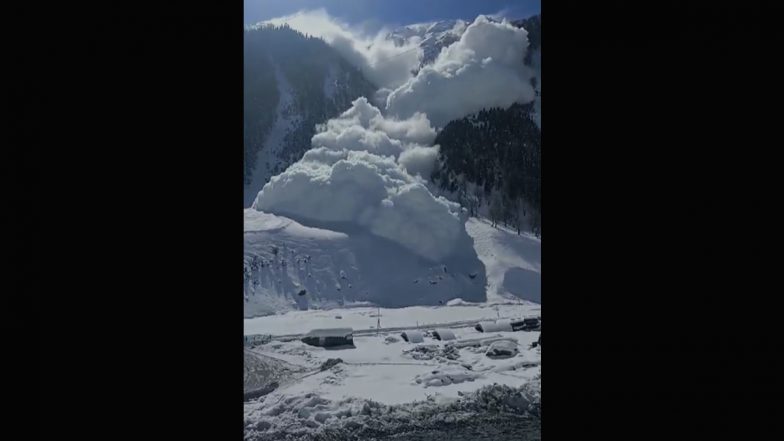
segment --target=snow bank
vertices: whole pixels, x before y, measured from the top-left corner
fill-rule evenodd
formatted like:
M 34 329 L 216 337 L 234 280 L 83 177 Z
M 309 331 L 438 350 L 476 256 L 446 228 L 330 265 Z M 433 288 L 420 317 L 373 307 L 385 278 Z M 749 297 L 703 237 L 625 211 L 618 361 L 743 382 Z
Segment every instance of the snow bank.
M 503 385 L 490 385 L 452 400 L 431 399 L 398 405 L 387 405 L 366 399 L 352 398 L 336 401 L 329 400 L 312 393 L 275 400 L 268 399 L 245 406 L 245 440 L 277 439 L 326 440 L 340 439 L 347 440 L 371 439 L 403 434 L 414 429 L 422 433 L 426 431 L 459 430 L 472 422 L 477 422 L 477 433 L 493 433 L 492 428 L 497 426 L 506 431 L 513 430 L 518 434 L 527 429 L 538 432 L 541 401 L 540 379 L 520 387 L 511 387 Z
M 534 71 L 523 62 L 528 43 L 526 30 L 517 28 L 505 21 L 498 23 L 480 15 L 465 31 L 457 42 L 443 49 L 433 64 L 424 66 L 418 74 L 391 92 L 387 98 L 386 108 L 389 114 L 401 117 L 407 117 L 419 111 L 424 111 L 433 123 L 441 128 L 448 122 L 485 108 L 498 107 L 506 108 L 516 102 L 526 103 L 535 99 L 535 92 L 530 81 Z

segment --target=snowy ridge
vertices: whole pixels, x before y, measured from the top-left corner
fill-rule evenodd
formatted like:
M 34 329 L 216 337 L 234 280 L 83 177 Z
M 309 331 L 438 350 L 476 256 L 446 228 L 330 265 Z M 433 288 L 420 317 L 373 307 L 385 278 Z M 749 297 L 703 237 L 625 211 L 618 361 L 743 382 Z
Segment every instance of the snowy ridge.
M 432 63 L 444 47 L 446 47 L 457 41 L 465 30 L 468 22 L 461 20 L 444 20 L 427 23 L 414 24 L 401 27 L 394 30 L 388 34 L 386 38 L 394 41 L 396 45 L 401 46 L 408 43 L 416 43 L 423 50 L 423 55 L 420 66 Z

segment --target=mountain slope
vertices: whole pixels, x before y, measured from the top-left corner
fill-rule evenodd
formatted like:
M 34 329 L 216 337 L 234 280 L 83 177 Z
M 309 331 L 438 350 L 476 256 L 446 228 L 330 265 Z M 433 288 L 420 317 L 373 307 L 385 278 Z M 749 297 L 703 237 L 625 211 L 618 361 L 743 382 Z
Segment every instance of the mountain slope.
M 262 26 L 245 30 L 244 39 L 245 60 L 244 65 L 245 90 L 244 103 L 244 159 L 245 207 L 249 206 L 266 181 L 295 161 L 308 149 L 316 126 L 343 111 L 359 96 L 371 96 L 376 88 L 334 50 L 321 39 L 307 37 L 287 27 Z
M 457 41 L 460 37 L 468 24 L 468 22 L 461 20 L 443 20 L 429 23 L 416 24 L 404 26 L 396 29 L 389 33 L 386 38 L 394 41 L 396 45 L 400 46 L 414 38 L 419 40 L 418 46 L 423 49 L 423 57 L 421 61 L 421 66 L 433 62 L 443 48 L 448 46 Z
M 440 147 L 439 162 L 431 178 L 436 185 L 451 199 L 468 208 L 473 216 L 483 215 L 521 231 L 528 230 L 541 236 L 541 16 L 535 16 L 528 19 L 513 22 L 514 26 L 523 27 L 528 31 L 529 46 L 524 61 L 536 73 L 532 80 L 536 96 L 535 100 L 527 104 L 515 104 L 505 109 L 497 108 L 487 109 L 450 122 L 438 135 L 435 141 Z
M 474 246 L 479 258 L 485 266 L 487 277 L 487 302 L 502 302 L 517 298 L 541 304 L 541 240 L 527 234 L 519 235 L 514 231 L 500 227 L 492 227 L 488 219 L 476 218 L 470 218 L 466 224 L 467 231 L 474 241 Z

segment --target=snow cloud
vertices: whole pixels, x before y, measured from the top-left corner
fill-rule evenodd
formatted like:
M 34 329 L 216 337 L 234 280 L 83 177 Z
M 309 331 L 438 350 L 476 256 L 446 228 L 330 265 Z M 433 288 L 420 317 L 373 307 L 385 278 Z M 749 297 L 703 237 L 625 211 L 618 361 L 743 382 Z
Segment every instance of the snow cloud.
M 417 39 L 411 39 L 398 46 L 391 40 L 385 38 L 389 30 L 382 29 L 374 35 L 367 35 L 358 29 L 341 22 L 327 13 L 324 9 L 297 12 L 292 15 L 277 18 L 264 22 L 276 25 L 288 24 L 291 28 L 308 35 L 322 38 L 351 63 L 362 71 L 366 78 L 379 87 L 396 88 L 412 77 L 412 72 L 419 67 L 423 51 L 419 48 Z
M 334 150 L 366 151 L 381 156 L 389 156 L 396 160 L 412 175 L 419 175 L 427 179 L 433 167 L 438 151 L 438 147 L 430 147 L 436 136 L 435 130 L 431 125 L 426 115 L 417 112 L 405 119 L 385 118 L 380 110 L 368 102 L 366 98 L 360 97 L 352 103 L 352 107 L 339 116 L 318 127 L 319 132 L 312 139 L 311 143 L 314 148 L 323 147 Z
M 424 66 L 417 75 L 395 89 L 387 96 L 386 113 L 403 119 L 417 112 L 424 112 L 436 126 L 442 127 L 449 121 L 489 107 L 499 107 L 506 108 L 516 102 L 531 102 L 536 96 L 530 80 L 533 73 L 523 62 L 528 44 L 526 31 L 505 22 L 493 21 L 484 16 L 480 16 L 468 26 L 458 41 L 443 49 L 433 64 Z
M 433 63 L 420 67 L 423 55 L 419 36 L 391 39 L 387 37 L 390 29 L 382 28 L 377 34 L 369 35 L 332 17 L 322 8 L 277 18 L 264 22 L 279 25 L 286 24 L 297 31 L 322 38 L 350 62 L 361 70 L 365 76 L 379 88 L 372 100 L 388 114 L 400 118 L 408 118 L 418 112 L 424 113 L 435 126 L 442 127 L 450 121 L 478 111 L 484 108 L 497 107 L 506 108 L 516 102 L 531 102 L 536 96 L 530 80 L 534 73 L 523 61 L 528 47 L 527 31 L 512 25 L 504 19 L 479 16 L 467 26 L 460 20 L 450 32 L 460 36 L 459 40 L 443 49 Z
M 412 177 L 391 156 L 383 157 L 366 151 L 340 150 L 319 147 L 306 152 L 302 159 L 288 168 L 285 172 L 271 179 L 260 192 L 252 208 L 289 217 L 306 225 L 333 227 L 337 225 L 361 227 L 380 237 L 388 239 L 431 261 L 439 261 L 455 253 L 457 249 L 472 247 L 464 226 L 466 215 L 459 205 L 434 196 L 421 181 Z
M 438 156 L 439 150 L 438 146 L 428 147 L 415 146 L 404 151 L 400 155 L 398 159 L 399 164 L 405 168 L 411 175 L 418 175 L 427 179 L 432 173 Z

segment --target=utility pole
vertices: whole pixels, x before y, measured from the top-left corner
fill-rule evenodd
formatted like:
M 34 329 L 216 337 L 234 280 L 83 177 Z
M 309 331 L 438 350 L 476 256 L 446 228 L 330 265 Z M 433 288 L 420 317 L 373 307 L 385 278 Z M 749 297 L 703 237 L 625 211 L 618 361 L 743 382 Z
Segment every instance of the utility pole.
M 380 306 L 378 306 L 377 309 L 377 335 L 379 335 L 380 331 Z

